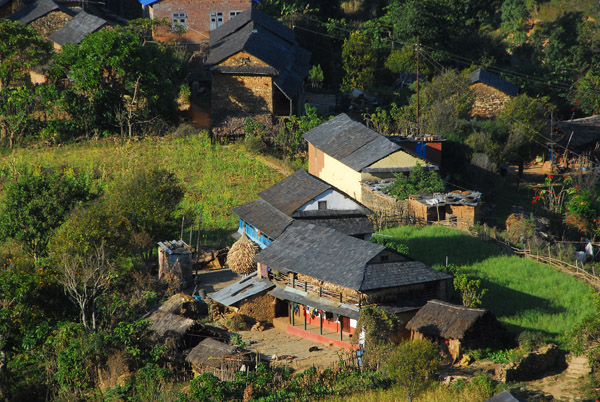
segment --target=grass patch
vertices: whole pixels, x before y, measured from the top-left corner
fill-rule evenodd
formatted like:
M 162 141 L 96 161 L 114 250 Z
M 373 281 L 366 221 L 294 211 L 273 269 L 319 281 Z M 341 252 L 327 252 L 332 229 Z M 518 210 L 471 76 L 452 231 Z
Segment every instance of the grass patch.
M 21 168 L 35 166 L 58 167 L 68 166 L 89 175 L 97 188 L 107 188 L 119 180 L 130 175 L 137 170 L 155 166 L 173 171 L 184 185 L 186 191 L 180 213 L 196 217 L 202 212 L 203 222 L 202 244 L 221 246 L 230 242 L 229 235 L 237 226 L 237 217 L 230 211 L 233 207 L 256 199 L 256 194 L 280 180 L 283 176 L 256 159 L 248 157 L 236 144 L 226 146 L 212 145 L 205 131 L 198 134 L 180 138 L 164 138 L 150 137 L 137 141 L 129 141 L 112 139 L 86 142 L 53 148 L 21 149 L 0 156 L 0 192 L 3 182 L 16 174 Z
M 390 235 L 394 240 L 408 245 L 409 255 L 439 269 L 444 266 L 446 255 L 451 264 L 463 266 L 467 273 L 482 282 L 482 287 L 487 288 L 488 292 L 483 298 L 483 306 L 496 314 L 498 318 L 514 335 L 526 330 L 540 331 L 550 340 L 566 346 L 566 334 L 586 316 L 593 313 L 600 299 L 593 288 L 579 280 L 545 265 L 517 256 L 506 256 L 492 243 L 478 239 L 458 230 L 439 226 L 416 227 L 407 226 L 384 230 L 384 234 Z

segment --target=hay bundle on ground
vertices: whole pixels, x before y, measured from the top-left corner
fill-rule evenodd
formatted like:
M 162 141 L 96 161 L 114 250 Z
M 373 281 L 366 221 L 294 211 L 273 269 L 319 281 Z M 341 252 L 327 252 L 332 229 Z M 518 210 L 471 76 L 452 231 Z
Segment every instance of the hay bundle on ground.
M 252 261 L 259 249 L 258 245 L 249 239 L 244 232 L 239 240 L 234 243 L 228 253 L 227 258 L 227 266 L 236 273 L 241 274 L 248 274 L 256 270 L 256 263 Z

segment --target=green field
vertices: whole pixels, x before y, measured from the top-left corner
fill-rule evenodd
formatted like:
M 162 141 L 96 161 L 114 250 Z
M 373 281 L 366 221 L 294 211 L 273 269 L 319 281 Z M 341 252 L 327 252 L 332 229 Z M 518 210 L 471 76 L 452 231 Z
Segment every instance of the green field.
M 489 290 L 483 299 L 483 306 L 493 311 L 512 333 L 516 334 L 526 330 L 540 331 L 549 339 L 566 347 L 565 334 L 586 316 L 594 312 L 600 298 L 592 288 L 575 278 L 555 270 L 549 266 L 516 256 L 506 256 L 492 243 L 478 239 L 458 230 L 437 226 L 419 227 L 408 226 L 384 230 L 384 234 L 392 236 L 387 240 L 394 240 L 408 245 L 410 256 L 441 270 L 448 255 L 449 263 L 464 267 L 467 273 L 481 280 L 482 286 Z
M 203 218 L 203 242 L 218 246 L 229 241 L 229 235 L 237 226 L 237 217 L 230 211 L 233 207 L 256 199 L 258 193 L 281 179 L 280 174 L 243 152 L 243 148 L 235 144 L 224 146 L 211 144 L 205 132 L 178 138 L 156 138 L 151 137 L 136 141 L 110 140 L 91 141 L 52 148 L 26 149 L 17 150 L 0 156 L 0 191 L 4 182 L 16 174 L 21 168 L 34 166 L 55 167 L 71 167 L 81 173 L 86 173 L 92 177 L 94 185 L 98 187 L 109 187 L 115 182 L 137 170 L 155 167 L 164 168 L 176 173 L 178 179 L 185 185 L 185 197 L 181 207 L 181 213 L 190 216 L 197 216 L 201 211 Z

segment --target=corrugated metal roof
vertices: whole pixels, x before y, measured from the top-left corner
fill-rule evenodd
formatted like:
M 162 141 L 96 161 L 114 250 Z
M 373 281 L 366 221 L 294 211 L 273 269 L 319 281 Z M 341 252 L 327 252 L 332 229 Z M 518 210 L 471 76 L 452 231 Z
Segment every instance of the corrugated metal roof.
M 262 199 L 261 199 L 239 206 L 233 209 L 233 213 L 262 232 L 267 236 L 273 239 L 277 238 L 293 221 L 293 219 L 287 216 Z
M 292 301 L 303 305 L 317 308 L 322 310 L 354 319 L 359 319 L 360 310 L 356 307 L 341 303 L 336 303 L 327 299 L 302 294 L 296 290 L 292 292 L 279 287 L 276 287 L 269 292 L 270 295 L 279 299 Z
M 258 278 L 256 272 L 254 272 L 237 282 L 226 287 L 208 296 L 210 298 L 224 305 L 229 306 L 233 305 L 246 298 L 250 297 L 267 290 L 271 289 L 276 286 L 266 279 Z
M 84 11 L 81 11 L 70 21 L 57 31 L 50 35 L 49 39 L 62 46 L 68 43 L 80 43 L 87 34 L 95 32 L 107 24 L 107 21 L 99 17 L 89 14 Z
M 510 96 L 517 96 L 518 92 L 518 88 L 517 86 L 486 70 L 480 68 L 470 73 L 469 77 L 471 85 L 480 82 L 490 86 Z

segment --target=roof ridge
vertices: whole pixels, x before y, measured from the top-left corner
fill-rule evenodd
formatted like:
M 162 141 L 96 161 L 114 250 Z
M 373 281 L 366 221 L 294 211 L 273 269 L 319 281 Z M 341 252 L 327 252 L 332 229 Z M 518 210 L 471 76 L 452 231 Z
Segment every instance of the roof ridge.
M 462 305 L 456 305 L 451 303 L 436 299 L 433 299 L 428 301 L 428 303 L 432 303 L 437 304 L 451 308 L 458 309 L 456 310 L 475 311 L 479 311 L 483 312 L 490 311 L 484 308 L 469 307 Z

